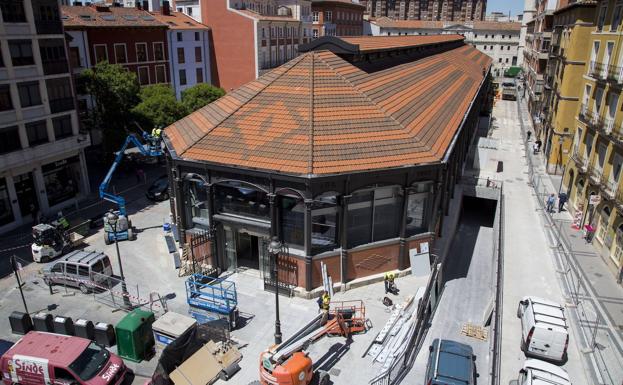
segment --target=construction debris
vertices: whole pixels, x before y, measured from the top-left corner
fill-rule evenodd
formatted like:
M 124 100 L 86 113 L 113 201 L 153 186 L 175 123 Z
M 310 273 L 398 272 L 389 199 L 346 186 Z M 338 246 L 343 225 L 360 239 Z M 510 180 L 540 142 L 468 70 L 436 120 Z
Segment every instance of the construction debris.
M 461 334 L 466 335 L 464 336 L 475 338 L 484 341 L 486 340 L 488 335 L 488 331 L 482 327 L 480 326 L 469 323 L 466 323 L 462 328 L 461 330 Z

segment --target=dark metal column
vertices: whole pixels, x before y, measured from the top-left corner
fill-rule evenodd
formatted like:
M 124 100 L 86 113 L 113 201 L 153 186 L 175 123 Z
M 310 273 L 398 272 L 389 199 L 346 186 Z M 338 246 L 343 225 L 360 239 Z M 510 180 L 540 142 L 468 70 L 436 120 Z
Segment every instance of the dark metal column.
M 305 202 L 304 225 L 304 238 L 305 260 L 305 290 L 309 292 L 313 289 L 312 274 L 313 265 L 312 264 L 312 205 L 313 199 L 306 199 Z
M 216 225 L 214 222 L 214 186 L 211 182 L 206 185 L 207 189 L 208 201 L 207 209 L 208 213 L 209 228 L 210 244 L 210 250 L 212 257 L 212 261 L 217 269 L 221 268 L 220 267 L 219 260 L 217 250 L 217 236 Z
M 186 242 L 185 236 L 186 234 L 185 228 L 186 208 L 186 202 L 183 195 L 183 181 L 181 171 L 177 166 L 175 174 L 175 185 L 176 183 L 175 191 L 176 211 L 176 215 L 175 219 L 178 232 L 180 246 L 183 246 Z
M 269 200 L 270 220 L 271 223 L 270 228 L 270 239 L 277 235 L 277 213 L 276 198 L 276 194 L 275 194 L 271 192 L 267 195 Z
M 339 231 L 340 231 L 340 275 L 340 280 L 342 284 L 346 284 L 347 278 L 347 262 L 348 258 L 347 243 L 348 213 L 348 202 L 351 196 L 352 195 L 343 195 L 341 201 L 339 213 L 341 218 Z
M 408 249 L 406 243 L 406 231 L 408 203 L 408 199 L 411 188 L 405 186 L 403 189 L 403 202 L 401 222 L 399 246 L 398 267 L 399 270 L 404 270 L 407 268 L 408 254 Z

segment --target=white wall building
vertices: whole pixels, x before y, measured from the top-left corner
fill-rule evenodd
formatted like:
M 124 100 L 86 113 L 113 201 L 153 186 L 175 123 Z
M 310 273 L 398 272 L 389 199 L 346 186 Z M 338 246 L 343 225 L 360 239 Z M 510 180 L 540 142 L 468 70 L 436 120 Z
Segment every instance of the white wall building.
M 524 5 L 524 10 L 521 24 L 520 39 L 518 57 L 518 65 L 523 66 L 524 60 L 524 52 L 526 44 L 527 24 L 532 20 L 533 20 L 536 14 L 536 0 L 525 0 Z
M 50 19 L 48 15 L 59 15 L 59 0 L 53 0 L 24 0 L 0 9 L 0 111 L 0 234 L 33 221 L 36 211 L 50 215 L 68 206 L 73 205 L 90 193 L 84 150 L 90 143 L 89 136 L 79 130 L 79 126 L 61 19 Z
M 183 13 L 191 17 L 197 21 L 202 23 L 201 8 L 201 1 L 197 0 L 175 0 L 172 8 L 178 12 Z
M 453 22 L 406 20 L 395 20 L 387 18 L 379 18 L 374 20 L 364 20 L 364 35 L 383 36 L 414 35 L 459 34 L 465 36 L 465 42 L 472 45 L 493 59 L 493 75 L 502 76 L 504 70 L 512 66 L 518 66 L 518 54 L 521 24 L 512 22 L 471 22 L 460 24 Z
M 181 93 L 186 89 L 200 83 L 211 83 L 211 76 L 209 38 L 209 28 L 183 13 L 177 12 L 171 12 L 168 16 L 161 13 L 151 13 L 157 20 L 168 25 L 169 29 L 166 31 L 169 53 L 170 82 L 175 91 L 177 99 L 181 99 Z

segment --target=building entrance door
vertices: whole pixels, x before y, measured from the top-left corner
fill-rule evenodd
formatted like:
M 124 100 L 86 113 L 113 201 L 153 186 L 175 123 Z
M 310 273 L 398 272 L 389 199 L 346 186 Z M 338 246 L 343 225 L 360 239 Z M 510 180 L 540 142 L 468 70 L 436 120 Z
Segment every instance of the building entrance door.
M 39 208 L 32 172 L 28 172 L 13 178 L 21 214 L 22 218 L 37 212 Z M 34 220 L 37 218 L 31 218 Z
M 262 267 L 265 263 L 266 253 L 266 237 L 261 234 L 249 232 L 245 230 L 241 230 L 233 226 L 223 226 L 225 243 L 224 248 L 224 254 L 227 265 L 227 270 L 233 271 L 241 267 L 248 269 L 259 270 L 261 276 L 263 271 Z

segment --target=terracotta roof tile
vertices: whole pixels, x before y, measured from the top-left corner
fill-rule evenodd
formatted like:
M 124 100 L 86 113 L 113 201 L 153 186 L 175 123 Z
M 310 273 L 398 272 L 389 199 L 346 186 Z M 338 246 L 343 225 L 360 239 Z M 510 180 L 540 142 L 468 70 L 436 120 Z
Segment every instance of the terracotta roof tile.
M 464 45 L 441 53 L 374 72 L 367 73 L 329 51 L 312 51 L 304 54 L 166 128 L 165 133 L 177 155 L 185 159 L 300 175 L 340 173 L 410 165 L 441 160 L 458 129 L 483 79 L 483 69 L 488 69 L 491 59 L 470 46 Z
M 166 28 L 167 25 L 157 20 L 153 15 L 146 11 L 133 8 L 119 7 L 93 6 L 68 6 L 62 5 L 61 9 L 63 25 L 67 29 L 78 29 L 86 27 L 96 28 L 123 27 L 159 27 Z
M 392 50 L 398 48 L 408 48 L 422 46 L 439 43 L 445 43 L 455 41 L 461 41 L 465 39 L 463 35 L 449 34 L 440 35 L 400 36 L 364 36 L 340 37 L 340 39 L 350 44 L 359 46 L 359 52 L 363 53 L 382 50 Z
M 207 30 L 210 28 L 205 25 L 198 22 L 192 18 L 180 12 L 175 12 L 171 11 L 169 15 L 164 15 L 160 13 L 154 12 L 149 12 L 154 18 L 162 23 L 167 25 L 169 29 L 178 30 Z

